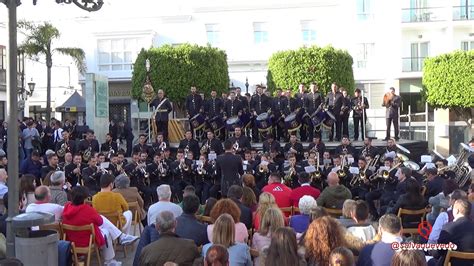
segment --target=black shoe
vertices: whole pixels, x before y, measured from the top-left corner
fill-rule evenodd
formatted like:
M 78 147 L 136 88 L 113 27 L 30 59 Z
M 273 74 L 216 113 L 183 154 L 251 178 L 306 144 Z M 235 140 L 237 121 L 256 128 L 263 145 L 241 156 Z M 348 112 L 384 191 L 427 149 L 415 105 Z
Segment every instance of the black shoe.
M 390 138 L 386 138 L 382 140 L 387 141 L 390 140 L 388 139 Z

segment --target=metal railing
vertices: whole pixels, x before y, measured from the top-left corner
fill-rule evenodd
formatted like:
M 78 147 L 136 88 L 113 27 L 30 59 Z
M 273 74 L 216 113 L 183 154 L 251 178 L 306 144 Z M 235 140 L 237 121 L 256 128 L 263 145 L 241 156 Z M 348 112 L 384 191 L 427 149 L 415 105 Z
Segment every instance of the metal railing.
M 425 7 L 423 8 L 406 8 L 402 9 L 402 22 L 404 23 L 408 23 L 427 22 L 442 21 L 446 20 L 446 19 L 443 13 L 445 9 L 441 7 Z
M 474 20 L 474 5 L 466 5 L 462 6 L 454 6 L 453 9 L 453 20 L 455 21 L 470 20 Z
M 416 113 L 412 113 L 411 111 L 411 107 L 412 106 L 408 105 L 408 113 L 406 114 L 402 114 L 398 117 L 400 117 L 400 121 L 406 119 L 407 122 L 400 122 L 400 132 L 403 133 L 405 132 L 408 133 L 408 138 L 412 141 L 415 137 L 415 133 L 424 133 L 425 139 L 427 141 L 429 140 L 428 131 L 429 126 L 428 119 L 428 105 L 425 101 L 425 110 L 424 112 Z M 424 129 L 419 129 L 415 129 L 415 124 L 414 126 L 413 121 L 415 116 L 423 116 L 426 118 L 425 119 L 422 123 L 424 122 Z M 420 124 L 420 122 L 416 122 L 416 124 Z M 418 121 L 420 120 L 418 119 L 414 119 Z M 419 126 L 416 126 L 416 128 L 419 128 Z
M 402 58 L 402 72 L 419 72 L 423 70 L 424 61 L 426 57 L 405 57 L 407 58 Z

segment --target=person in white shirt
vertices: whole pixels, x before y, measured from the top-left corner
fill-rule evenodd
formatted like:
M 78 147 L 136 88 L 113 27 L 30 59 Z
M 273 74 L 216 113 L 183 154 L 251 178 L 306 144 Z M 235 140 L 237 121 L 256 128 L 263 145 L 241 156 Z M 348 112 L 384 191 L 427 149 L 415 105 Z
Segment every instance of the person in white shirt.
M 30 158 L 32 152 L 34 148 L 32 141 L 34 137 L 39 137 L 40 135 L 38 131 L 34 126 L 33 128 L 34 124 L 33 121 L 30 121 L 26 123 L 27 127 L 28 128 L 23 129 L 21 136 L 24 142 L 25 158 Z
M 3 196 L 8 192 L 8 188 L 6 184 L 7 179 L 8 177 L 7 173 L 5 169 L 0 169 L 0 198 L 4 199 L 3 198 Z
M 368 220 L 369 216 L 369 209 L 367 203 L 359 199 L 356 203 L 354 211 L 350 213 L 352 218 L 355 222 L 355 224 L 348 227 L 347 231 L 356 237 L 365 242 L 371 240 L 375 237 L 376 233 L 375 228 L 370 224 Z
M 50 203 L 51 195 L 49 188 L 46 186 L 40 186 L 35 189 L 35 195 L 36 203 L 29 204 L 25 211 L 26 213 L 31 212 L 45 212 L 53 214 L 55 217 L 55 222 L 59 222 L 61 219 L 63 211 L 63 206 L 54 203 Z
M 55 124 L 53 136 L 53 140 L 55 144 L 59 142 L 63 139 L 63 134 L 62 136 L 63 129 L 61 127 L 61 123 L 60 121 L 56 121 Z
M 164 184 L 157 187 L 157 192 L 159 201 L 153 204 L 149 207 L 147 216 L 148 218 L 148 225 L 152 224 L 156 221 L 156 217 L 163 211 L 169 211 L 173 213 L 175 217 L 179 217 L 183 212 L 180 206 L 171 202 L 170 201 L 172 193 L 169 185 Z

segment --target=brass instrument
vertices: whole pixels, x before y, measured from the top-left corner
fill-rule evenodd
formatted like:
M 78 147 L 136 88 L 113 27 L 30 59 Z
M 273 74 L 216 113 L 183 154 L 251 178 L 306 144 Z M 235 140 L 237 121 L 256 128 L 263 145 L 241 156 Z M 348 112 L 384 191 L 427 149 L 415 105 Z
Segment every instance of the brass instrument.
M 166 162 L 162 161 L 160 161 L 160 163 L 158 165 L 157 169 L 159 173 L 159 174 L 161 177 L 165 177 L 167 174 L 167 167 L 164 166 L 166 166 Z
M 268 172 L 268 165 L 263 165 L 262 162 L 259 166 L 259 171 L 260 173 L 264 173 Z
M 400 162 L 398 163 L 388 170 L 383 170 L 381 174 L 381 177 L 386 180 L 389 179 L 390 175 L 390 171 L 391 172 L 395 169 L 399 167 L 402 163 L 403 162 Z
M 470 174 L 472 170 L 468 163 L 468 158 L 472 152 L 472 149 L 467 145 L 463 143 L 460 143 L 461 147 L 461 150 L 454 166 L 453 167 L 453 171 L 455 174 L 455 180 L 458 185 L 460 188 L 464 187 L 467 182 L 470 178 Z
M 316 152 L 316 170 L 315 172 L 311 174 L 311 179 L 320 179 L 322 175 L 322 173 L 321 173 L 319 165 L 320 165 L 320 159 L 319 152 Z
M 116 153 L 115 152 L 112 148 L 111 146 L 110 149 L 107 154 L 107 158 L 110 160 L 112 155 Z
M 92 148 L 89 146 L 84 152 L 82 157 L 84 161 L 89 161 L 92 155 Z
M 190 149 L 189 146 L 189 145 L 188 143 L 185 147 L 184 152 L 186 154 L 188 154 Z
M 285 184 L 290 185 L 291 185 L 292 181 L 292 175 L 293 177 L 296 173 L 296 170 L 294 166 L 292 167 L 290 167 L 288 171 L 287 175 L 284 176 L 284 180 Z
M 200 151 L 201 154 L 205 154 L 208 153 L 208 152 L 210 148 L 210 140 L 208 140 L 206 144 L 202 146 L 201 150 Z
M 345 178 L 347 174 L 346 174 L 345 170 L 346 156 L 348 155 L 344 155 L 342 158 L 342 162 L 341 167 L 338 171 L 337 169 L 337 174 L 340 179 L 341 179 Z
M 357 183 L 362 182 L 368 178 L 366 172 L 370 165 L 371 165 L 372 161 L 371 162 L 366 164 L 366 165 L 363 169 L 359 169 L 359 174 L 355 175 L 350 182 L 351 187 L 352 186 L 355 186 Z M 375 161 L 377 160 L 372 160 Z
M 239 144 L 238 141 L 236 141 L 233 146 L 233 150 L 236 152 L 238 152 L 239 148 Z
M 163 152 L 167 147 L 166 142 L 162 141 L 164 142 L 161 142 L 159 146 L 159 150 Z
M 180 162 L 179 167 L 179 169 L 186 172 L 189 171 L 189 166 L 186 164 L 184 159 L 183 158 Z
M 145 184 L 150 185 L 150 175 L 146 170 L 146 163 L 141 164 L 137 165 L 137 166 L 139 170 L 143 175 L 144 176 L 144 180 Z
M 56 153 L 58 156 L 59 157 L 63 158 L 65 155 L 67 151 L 67 147 L 68 149 L 67 145 L 66 140 L 61 146 L 59 150 Z
M 202 164 L 199 164 L 196 170 L 197 174 L 199 175 L 203 175 L 207 174 L 206 170 L 204 168 L 204 163 L 200 163 Z

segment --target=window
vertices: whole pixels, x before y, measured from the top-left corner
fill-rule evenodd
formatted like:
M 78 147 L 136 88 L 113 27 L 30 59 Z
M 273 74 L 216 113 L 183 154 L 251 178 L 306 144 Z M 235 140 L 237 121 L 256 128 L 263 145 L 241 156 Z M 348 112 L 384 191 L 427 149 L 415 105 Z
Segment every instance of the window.
M 357 1 L 356 6 L 357 4 L 357 16 L 358 20 L 363 21 L 370 19 L 373 17 L 371 5 L 371 0 L 355 0 Z
M 470 50 L 474 50 L 474 41 L 462 41 L 461 44 L 461 50 L 468 51 Z
M 314 21 L 301 21 L 302 38 L 303 42 L 307 43 L 311 43 L 316 41 L 316 32 L 314 24 Z
M 218 45 L 220 42 L 220 33 L 218 24 L 206 24 L 206 28 L 207 42 L 212 45 Z
M 373 43 L 361 43 L 357 45 L 357 53 L 356 58 L 357 68 L 367 68 L 368 61 L 373 57 L 374 53 L 374 48 L 375 44 Z
M 127 38 L 123 39 L 98 40 L 98 53 L 99 71 L 114 71 L 131 70 L 133 63 L 136 59 L 138 48 L 137 39 L 133 38 Z
M 6 69 L 6 47 L 0 45 L 0 69 Z
M 255 44 L 260 44 L 269 42 L 268 41 L 268 27 L 267 23 L 261 22 L 255 22 L 254 24 L 253 22 L 254 34 L 254 40 Z

